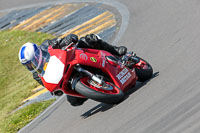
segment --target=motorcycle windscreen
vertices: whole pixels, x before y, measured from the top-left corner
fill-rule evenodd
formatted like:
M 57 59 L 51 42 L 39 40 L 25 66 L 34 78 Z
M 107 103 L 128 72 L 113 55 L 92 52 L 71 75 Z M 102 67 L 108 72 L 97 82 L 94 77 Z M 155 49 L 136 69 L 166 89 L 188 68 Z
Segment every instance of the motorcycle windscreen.
M 30 72 L 38 72 L 40 75 L 43 70 L 43 68 L 48 61 L 50 56 L 48 52 L 44 51 L 42 51 L 39 47 L 35 53 L 34 52 L 34 57 L 32 59 L 30 64 L 32 68 L 32 71 Z

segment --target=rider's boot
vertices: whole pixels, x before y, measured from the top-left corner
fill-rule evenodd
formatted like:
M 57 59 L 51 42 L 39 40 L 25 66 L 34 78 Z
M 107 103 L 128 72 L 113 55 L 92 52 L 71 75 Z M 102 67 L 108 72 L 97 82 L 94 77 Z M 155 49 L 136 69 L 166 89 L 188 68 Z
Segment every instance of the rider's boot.
M 110 44 L 109 44 L 106 42 L 102 40 L 100 42 L 101 46 L 102 44 L 102 49 L 107 51 L 113 54 L 118 56 L 122 56 L 126 54 L 127 52 L 127 48 L 124 46 L 114 46 Z
M 110 52 L 110 53 L 118 56 L 122 56 L 126 54 L 127 50 L 128 49 L 124 46 L 119 46 L 119 47 L 111 45 L 101 39 L 98 35 L 94 34 L 89 34 L 91 35 L 86 35 L 85 39 L 84 37 L 85 41 L 89 44 L 87 45 L 90 45 L 90 47 L 94 47 L 96 49 L 104 50 Z

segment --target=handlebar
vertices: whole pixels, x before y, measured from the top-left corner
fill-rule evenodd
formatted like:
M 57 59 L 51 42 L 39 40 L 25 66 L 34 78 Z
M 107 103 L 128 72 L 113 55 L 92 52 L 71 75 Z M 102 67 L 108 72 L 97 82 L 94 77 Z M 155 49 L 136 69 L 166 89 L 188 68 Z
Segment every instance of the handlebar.
M 74 45 L 76 45 L 75 48 L 76 46 L 77 48 L 77 43 L 71 42 L 70 44 L 62 48 L 62 50 L 67 50 L 68 49 Z

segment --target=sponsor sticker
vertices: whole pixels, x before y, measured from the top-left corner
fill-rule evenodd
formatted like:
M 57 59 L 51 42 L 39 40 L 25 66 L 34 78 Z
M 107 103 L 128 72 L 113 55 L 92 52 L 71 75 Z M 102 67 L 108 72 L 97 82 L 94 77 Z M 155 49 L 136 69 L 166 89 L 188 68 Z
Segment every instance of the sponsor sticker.
M 105 60 L 103 60 L 102 65 L 102 67 L 105 67 Z
M 128 71 L 127 68 L 125 68 L 118 74 L 117 75 L 116 77 L 118 78 L 119 81 Z
M 118 76 L 116 76 L 122 85 L 131 77 L 130 71 L 129 73 L 127 68 L 125 68 L 120 72 L 118 72 L 120 73 L 116 75 Z
M 97 59 L 93 57 L 90 58 L 91 61 L 96 63 L 97 61 Z
M 48 64 L 49 63 L 45 63 L 43 69 L 45 72 Z
M 121 84 L 124 84 L 131 76 L 130 72 L 129 72 L 120 80 Z
M 81 55 L 80 53 L 80 58 L 86 61 L 88 60 L 88 58 L 86 54 L 82 53 Z

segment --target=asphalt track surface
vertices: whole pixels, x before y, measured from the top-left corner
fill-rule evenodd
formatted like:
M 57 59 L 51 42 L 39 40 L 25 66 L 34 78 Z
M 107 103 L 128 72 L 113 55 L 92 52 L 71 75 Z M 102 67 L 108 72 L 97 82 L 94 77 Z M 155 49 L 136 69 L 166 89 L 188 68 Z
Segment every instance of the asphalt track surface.
M 72 107 L 65 101 L 61 102 L 57 108 L 30 131 L 31 133 L 42 132 L 46 132 L 51 133 L 55 132 L 90 133 L 98 133 L 102 132 L 109 133 L 186 133 L 200 133 L 200 78 L 199 73 L 200 64 L 199 60 L 200 54 L 200 1 L 194 0 L 116 0 L 125 5 L 129 12 L 129 21 L 125 32 L 118 42 L 118 45 L 125 45 L 130 49 L 135 51 L 139 56 L 143 57 L 151 63 L 154 69 L 154 72 L 160 72 L 156 75 L 149 82 L 137 85 L 138 90 L 130 93 L 129 97 L 119 105 L 115 106 L 106 105 L 89 100 L 83 106 L 77 107 Z M 20 0 L 16 1 L 6 0 L 0 0 L 0 9 L 5 9 L 43 2 L 49 2 L 49 0 Z

